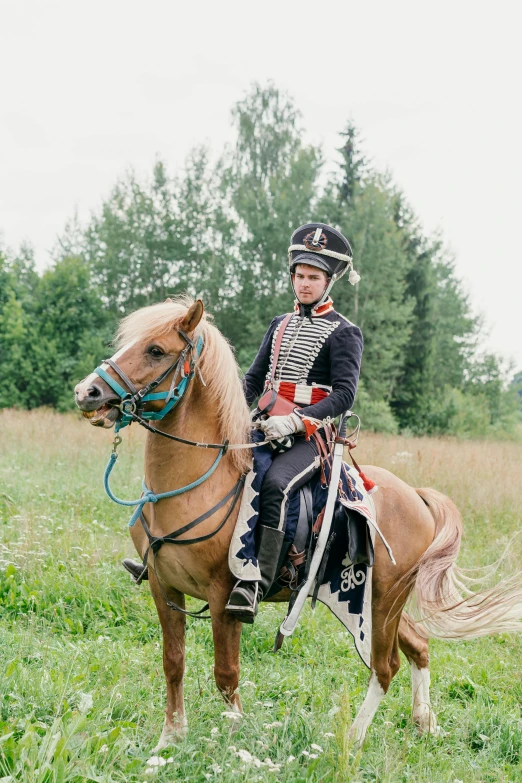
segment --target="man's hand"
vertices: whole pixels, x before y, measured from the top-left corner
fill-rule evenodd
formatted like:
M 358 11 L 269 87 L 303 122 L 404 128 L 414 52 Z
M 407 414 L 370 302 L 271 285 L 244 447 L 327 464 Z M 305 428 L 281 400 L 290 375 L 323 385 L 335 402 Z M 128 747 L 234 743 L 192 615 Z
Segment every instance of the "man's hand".
M 304 432 L 305 428 L 301 419 L 297 414 L 293 413 L 286 416 L 273 416 L 264 421 L 259 422 L 258 426 L 264 433 L 267 439 L 271 440 L 281 438 L 299 432 Z

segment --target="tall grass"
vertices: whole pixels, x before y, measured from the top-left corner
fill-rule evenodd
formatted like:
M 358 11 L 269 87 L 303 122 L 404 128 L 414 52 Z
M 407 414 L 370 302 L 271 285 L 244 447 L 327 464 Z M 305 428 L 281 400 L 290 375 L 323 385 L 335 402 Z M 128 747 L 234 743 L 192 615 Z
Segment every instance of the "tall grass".
M 94 429 L 74 415 L 58 415 L 47 411 L 1 412 L 0 419 L 0 781 L 52 783 L 60 781 L 230 781 L 410 781 L 432 783 L 522 781 L 522 639 L 505 636 L 472 642 L 432 643 L 432 692 L 434 708 L 447 735 L 436 739 L 416 736 L 410 717 L 411 693 L 406 665 L 396 677 L 372 725 L 362 755 L 346 755 L 344 736 L 365 693 L 367 673 L 355 654 L 350 638 L 324 608 L 306 612 L 304 620 L 276 657 L 269 651 L 285 608 L 266 605 L 255 624 L 243 631 L 241 691 L 246 715 L 235 735 L 230 735 L 212 679 L 212 639 L 208 623 L 188 621 L 186 699 L 190 733 L 185 741 L 163 754 L 165 766 L 147 765 L 162 724 L 165 696 L 158 621 L 147 587 L 133 587 L 120 566 L 120 559 L 133 551 L 126 531 L 127 513 L 104 496 L 101 480 L 113 433 Z M 461 565 L 478 566 L 492 562 L 522 523 L 522 444 L 462 442 L 372 435 L 363 435 L 356 456 L 361 463 L 382 465 L 416 486 L 432 486 L 451 496 L 464 514 L 465 534 Z M 114 482 L 120 496 L 135 497 L 141 485 L 143 434 L 134 427 L 126 430 Z

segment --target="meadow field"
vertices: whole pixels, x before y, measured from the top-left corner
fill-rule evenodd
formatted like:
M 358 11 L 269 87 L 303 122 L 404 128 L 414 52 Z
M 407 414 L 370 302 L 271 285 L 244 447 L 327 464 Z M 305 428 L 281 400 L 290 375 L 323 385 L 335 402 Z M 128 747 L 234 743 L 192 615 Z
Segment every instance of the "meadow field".
M 185 694 L 190 731 L 186 740 L 162 753 L 164 766 L 147 764 L 162 726 L 165 695 L 159 624 L 147 586 L 135 587 L 119 562 L 133 552 L 127 530 L 128 513 L 105 497 L 102 480 L 113 433 L 96 430 L 75 415 L 61 415 L 46 411 L 1 411 L 0 416 L 0 783 L 19 781 L 26 783 L 181 781 L 322 781 L 448 783 L 522 781 L 522 636 L 503 636 L 466 642 L 431 642 L 432 703 L 445 735 L 436 738 L 417 735 L 412 722 L 409 668 L 405 660 L 369 731 L 362 753 L 352 754 L 344 738 L 367 688 L 368 672 L 359 660 L 350 637 L 324 607 L 306 611 L 300 626 L 275 657 L 271 652 L 275 633 L 284 613 L 284 606 L 265 605 L 255 625 L 243 628 L 241 690 L 245 716 L 232 736 L 214 683 L 210 624 L 188 619 Z M 449 495 L 463 512 L 465 533 L 459 564 L 482 567 L 495 560 L 522 524 L 522 443 L 464 442 L 363 434 L 356 454 L 360 463 L 383 465 L 414 486 L 432 486 Z M 143 433 L 133 427 L 125 431 L 112 486 L 120 497 L 138 497 L 141 488 Z M 513 544 L 504 569 L 521 567 L 522 544 Z

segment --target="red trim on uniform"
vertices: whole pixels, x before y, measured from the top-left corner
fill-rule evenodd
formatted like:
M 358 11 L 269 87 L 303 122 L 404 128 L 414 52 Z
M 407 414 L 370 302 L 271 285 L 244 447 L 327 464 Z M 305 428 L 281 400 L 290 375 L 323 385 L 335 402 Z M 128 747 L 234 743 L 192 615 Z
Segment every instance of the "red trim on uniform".
M 307 442 L 313 434 L 319 427 L 320 425 L 311 421 L 311 420 L 305 417 L 301 417 L 305 428 Z
M 333 304 L 333 300 L 329 297 L 324 303 L 317 307 L 312 308 L 312 316 L 323 316 L 333 311 L 334 309 Z M 295 301 L 294 310 L 299 313 L 300 308 L 300 304 L 298 300 Z
M 295 399 L 296 391 L 296 384 L 290 382 L 280 381 L 279 384 L 278 394 L 291 402 L 295 402 L 299 405 L 308 404 L 312 405 L 317 403 L 329 396 L 327 392 L 323 389 L 318 387 L 312 387 L 310 403 L 304 403 L 300 402 Z
M 311 402 L 310 404 L 315 404 L 328 397 L 330 395 L 326 391 L 320 388 L 315 387 L 312 389 Z

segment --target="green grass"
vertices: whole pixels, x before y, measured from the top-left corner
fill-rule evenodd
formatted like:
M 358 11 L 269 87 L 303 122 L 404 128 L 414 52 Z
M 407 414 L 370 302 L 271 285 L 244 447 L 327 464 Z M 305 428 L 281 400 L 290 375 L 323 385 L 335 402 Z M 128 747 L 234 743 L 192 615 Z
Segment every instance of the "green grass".
M 351 754 L 344 736 L 366 691 L 367 675 L 348 635 L 326 609 L 308 610 L 298 629 L 276 657 L 270 651 L 285 608 L 267 605 L 254 626 L 243 629 L 241 691 L 246 716 L 232 736 L 212 678 L 213 655 L 209 623 L 188 620 L 185 695 L 190 731 L 186 740 L 160 754 L 170 762 L 159 768 L 146 765 L 162 727 L 165 691 L 161 662 L 161 636 L 154 606 L 147 587 L 133 587 L 119 563 L 131 551 L 126 512 L 105 498 L 101 480 L 110 449 L 111 434 L 94 430 L 72 416 L 58 416 L 45 412 L 21 413 L 4 412 L 0 417 L 0 782 L 49 783 L 91 781 L 269 781 L 410 781 L 432 783 L 522 781 L 522 638 L 504 636 L 465 643 L 431 643 L 432 703 L 446 735 L 437 739 L 417 736 L 411 721 L 409 672 L 405 661 L 371 725 L 362 753 Z M 465 510 L 466 538 L 462 561 L 466 566 L 494 561 L 498 548 L 521 523 L 521 508 L 510 489 L 495 498 L 493 486 L 485 494 L 486 471 L 472 469 L 465 496 L 455 498 Z M 121 496 L 136 496 L 141 474 L 141 435 L 132 429 L 125 436 L 114 484 Z M 423 444 L 373 437 L 367 443 L 382 463 L 407 478 L 412 466 L 389 465 L 391 450 L 416 452 Z M 449 493 L 450 481 L 436 467 L 434 442 L 430 442 L 431 466 L 423 464 L 423 481 Z M 466 444 L 440 442 L 441 464 L 453 458 L 462 468 L 473 455 Z M 280 766 L 279 771 L 240 760 L 239 749 Z M 514 476 L 520 475 L 522 449 L 509 445 Z

